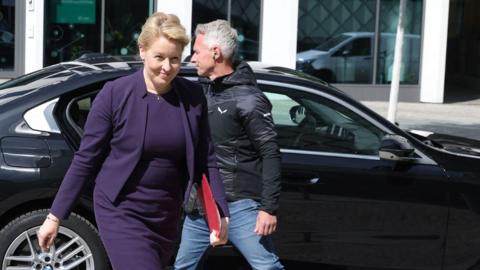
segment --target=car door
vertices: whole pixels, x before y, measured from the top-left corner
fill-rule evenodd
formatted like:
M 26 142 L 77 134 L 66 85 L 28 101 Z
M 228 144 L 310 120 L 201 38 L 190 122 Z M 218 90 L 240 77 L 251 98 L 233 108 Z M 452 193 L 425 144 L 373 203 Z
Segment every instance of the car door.
M 447 179 L 442 169 L 416 149 L 416 161 L 406 163 L 379 159 L 378 152 L 382 137 L 393 132 L 350 104 L 338 98 L 300 86 L 262 81 L 261 87 L 273 105 L 272 112 L 282 153 L 282 189 L 279 214 L 279 230 L 275 238 L 276 249 L 283 260 L 289 262 L 312 262 L 328 264 L 390 269 L 440 269 L 442 260 L 448 210 L 448 198 Z
M 370 83 L 372 79 L 372 51 L 373 35 L 356 37 L 355 37 L 338 49 L 332 56 L 333 69 L 336 77 L 336 82 L 341 83 Z

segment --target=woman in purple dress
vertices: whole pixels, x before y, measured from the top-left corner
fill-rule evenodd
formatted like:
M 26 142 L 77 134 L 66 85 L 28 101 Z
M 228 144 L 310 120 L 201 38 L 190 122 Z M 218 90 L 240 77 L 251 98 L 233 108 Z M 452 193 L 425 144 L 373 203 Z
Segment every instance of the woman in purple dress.
M 68 217 L 84 185 L 88 180 L 95 179 L 94 200 L 94 211 L 101 238 L 114 269 L 163 269 L 172 255 L 179 232 L 182 198 L 188 198 L 194 182 L 199 182 L 203 173 L 207 174 L 224 223 L 228 221 L 228 209 L 209 134 L 206 102 L 200 86 L 177 76 L 180 69 L 182 51 L 189 39 L 176 16 L 156 12 L 145 22 L 138 40 L 140 55 L 144 62 L 144 69 L 106 84 L 96 97 L 88 117 L 80 146 L 55 198 L 49 213 L 38 233 L 39 246 L 44 250 L 50 248 L 57 234 L 61 220 Z M 226 242 L 226 225 L 219 238 L 211 240 L 213 245 Z

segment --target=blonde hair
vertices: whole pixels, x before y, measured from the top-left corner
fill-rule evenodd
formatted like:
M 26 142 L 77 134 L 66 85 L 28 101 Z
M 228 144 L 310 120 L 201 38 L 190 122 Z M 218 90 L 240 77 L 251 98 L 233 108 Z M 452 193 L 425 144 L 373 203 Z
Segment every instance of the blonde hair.
M 190 38 L 186 33 L 185 28 L 181 24 L 179 18 L 175 15 L 171 14 L 167 14 L 160 12 L 156 12 L 150 16 L 142 27 L 142 30 L 138 38 L 137 42 L 138 46 L 143 48 L 148 49 L 155 40 L 161 36 L 165 37 L 170 40 L 179 43 L 183 48 L 190 42 Z

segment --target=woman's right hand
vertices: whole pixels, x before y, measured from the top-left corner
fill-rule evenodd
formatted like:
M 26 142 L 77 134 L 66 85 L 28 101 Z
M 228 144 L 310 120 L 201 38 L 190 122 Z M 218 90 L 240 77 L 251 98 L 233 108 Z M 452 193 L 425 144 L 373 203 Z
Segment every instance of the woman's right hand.
M 215 230 L 211 232 L 210 237 L 210 243 L 213 247 L 221 245 L 225 245 L 228 241 L 228 233 L 229 219 L 228 217 L 225 217 L 221 218 L 221 231 L 219 232 L 215 231 Z
M 58 233 L 60 222 L 60 220 L 52 214 L 50 213 L 47 217 L 38 231 L 37 234 L 38 241 L 39 245 L 43 252 L 47 252 L 53 243 Z

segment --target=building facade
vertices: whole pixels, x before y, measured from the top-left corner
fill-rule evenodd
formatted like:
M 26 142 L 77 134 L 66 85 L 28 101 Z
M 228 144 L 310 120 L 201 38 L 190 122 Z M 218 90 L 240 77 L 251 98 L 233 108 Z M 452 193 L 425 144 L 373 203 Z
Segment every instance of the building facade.
M 136 41 L 145 18 L 154 11 L 162 11 L 176 14 L 190 33 L 194 31 L 196 25 L 219 18 L 229 20 L 239 33 L 239 45 L 237 58 L 297 69 L 328 81 L 356 98 L 364 100 L 388 100 L 389 93 L 399 9 L 399 0 L 144 0 L 132 1 L 124 0 L 0 0 L 0 80 L 16 77 L 55 63 L 72 61 L 86 53 L 97 52 L 113 55 L 131 55 L 137 53 Z M 405 35 L 400 80 L 400 100 L 404 101 L 444 103 L 446 91 L 454 91 L 458 81 L 464 81 L 462 88 L 475 88 L 480 72 L 476 68 L 476 53 L 467 49 L 475 47 L 476 38 L 465 35 L 475 33 L 476 22 L 470 10 L 476 6 L 475 0 L 408 0 L 404 20 Z M 459 52 L 470 55 L 458 60 Z M 190 54 L 190 46 L 184 51 L 184 58 Z

